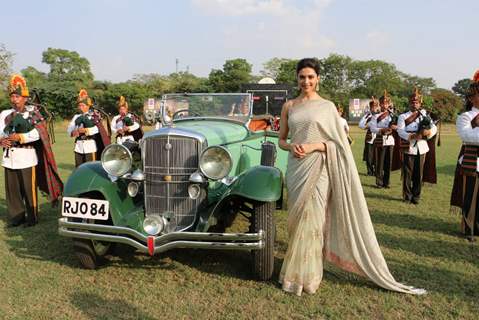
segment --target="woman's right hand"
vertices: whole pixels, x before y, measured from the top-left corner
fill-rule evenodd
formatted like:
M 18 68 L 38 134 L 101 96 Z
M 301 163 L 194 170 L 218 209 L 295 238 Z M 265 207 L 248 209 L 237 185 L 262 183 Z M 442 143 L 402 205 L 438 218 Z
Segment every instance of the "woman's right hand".
M 290 152 L 292 152 L 294 157 L 299 158 L 303 158 L 306 154 L 304 150 L 300 144 L 291 143 L 290 146 Z

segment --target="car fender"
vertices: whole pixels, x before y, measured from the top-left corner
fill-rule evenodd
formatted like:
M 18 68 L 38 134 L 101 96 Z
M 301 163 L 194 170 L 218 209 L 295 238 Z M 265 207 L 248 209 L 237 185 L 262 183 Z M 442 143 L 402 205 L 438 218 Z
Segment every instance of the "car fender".
M 238 176 L 238 178 L 230 185 L 229 196 L 240 196 L 252 200 L 268 202 L 272 202 L 280 199 L 283 187 L 283 179 L 281 171 L 277 168 L 268 166 L 263 166 L 259 165 L 250 168 Z
M 83 194 L 95 192 L 101 193 L 105 200 L 109 201 L 110 212 L 114 225 L 119 225 L 132 224 L 126 221 L 125 213 L 135 211 L 135 205 L 132 198 L 128 195 L 127 190 L 126 182 L 120 179 L 114 182 L 112 182 L 108 175 L 102 167 L 99 161 L 85 163 L 75 169 L 66 182 L 63 195 L 69 197 L 79 197 Z

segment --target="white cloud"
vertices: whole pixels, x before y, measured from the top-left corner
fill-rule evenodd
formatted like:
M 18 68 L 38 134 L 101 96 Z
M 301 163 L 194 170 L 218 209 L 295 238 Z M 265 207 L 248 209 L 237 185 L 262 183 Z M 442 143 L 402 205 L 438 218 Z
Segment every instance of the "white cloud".
M 336 45 L 334 40 L 321 33 L 320 21 L 322 13 L 333 0 L 306 0 L 302 1 L 286 0 L 191 0 L 192 5 L 205 15 L 228 18 L 220 20 L 223 25 L 218 27 L 221 35 L 224 48 L 233 56 L 252 57 L 258 57 L 258 51 L 262 58 L 281 57 L 297 58 L 305 56 L 318 56 L 327 55 Z

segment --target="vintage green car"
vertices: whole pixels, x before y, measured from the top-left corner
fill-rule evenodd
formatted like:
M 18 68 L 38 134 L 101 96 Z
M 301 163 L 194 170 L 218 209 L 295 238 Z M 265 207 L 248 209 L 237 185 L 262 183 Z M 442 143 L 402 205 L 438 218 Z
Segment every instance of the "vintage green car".
M 156 130 L 148 131 L 139 143 L 133 142 L 109 145 L 102 154 L 101 160 L 83 164 L 72 173 L 65 186 L 59 223 L 59 235 L 73 238 L 75 251 L 84 267 L 92 269 L 97 266 L 99 258 L 108 252 L 113 243 L 127 244 L 142 252 L 152 255 L 176 248 L 251 250 L 253 273 L 258 279 L 265 280 L 270 278 L 273 272 L 275 227 L 273 213 L 283 205 L 283 175 L 287 160 L 287 153 L 277 148 L 278 133 L 270 130 L 252 117 L 252 98 L 250 94 L 210 94 L 169 94 L 162 97 L 161 121 Z M 242 232 L 225 232 L 238 214 L 244 215 L 249 223 Z

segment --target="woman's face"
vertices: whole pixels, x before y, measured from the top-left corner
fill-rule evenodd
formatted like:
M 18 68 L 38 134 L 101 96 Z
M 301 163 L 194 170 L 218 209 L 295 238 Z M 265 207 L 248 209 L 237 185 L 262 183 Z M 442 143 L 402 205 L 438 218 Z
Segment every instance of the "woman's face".
M 308 93 L 316 91 L 316 87 L 319 82 L 319 76 L 315 71 L 314 69 L 309 67 L 305 67 L 299 71 L 297 75 L 298 85 L 300 89 L 303 93 Z

